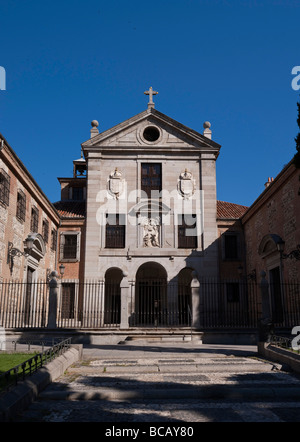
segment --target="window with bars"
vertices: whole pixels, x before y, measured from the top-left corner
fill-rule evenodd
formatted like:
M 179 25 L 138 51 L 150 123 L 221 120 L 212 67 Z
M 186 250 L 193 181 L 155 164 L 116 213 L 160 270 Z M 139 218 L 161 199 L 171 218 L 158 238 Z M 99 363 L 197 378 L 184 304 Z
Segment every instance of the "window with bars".
M 162 189 L 162 171 L 161 164 L 157 163 L 141 163 L 141 191 L 145 192 L 148 198 L 158 197 L 158 196 Z
M 2 169 L 0 169 L 0 202 L 1 202 L 7 206 L 9 205 L 10 184 L 10 176 Z
M 51 234 L 51 250 L 56 251 L 57 245 L 57 231 L 54 229 L 52 229 Z
M 19 220 L 24 222 L 26 217 L 26 197 L 25 193 L 21 190 L 18 190 L 17 197 L 17 205 L 16 216 Z
M 70 235 L 64 235 L 63 254 L 63 259 L 76 259 L 77 251 L 77 235 L 73 235 L 68 234 Z
M 62 283 L 62 289 L 61 310 L 61 318 L 64 319 L 73 319 L 74 317 L 75 303 L 75 283 Z
M 105 238 L 106 236 L 105 247 L 108 248 L 125 248 L 125 234 L 126 230 L 125 221 L 125 215 L 119 214 L 106 214 L 106 233 Z
M 42 235 L 45 243 L 48 243 L 49 233 L 49 224 L 48 220 L 44 219 L 43 221 L 42 230 Z
M 178 248 L 188 248 L 193 249 L 197 248 L 198 243 L 197 232 L 197 226 L 196 215 L 183 215 L 178 215 Z
M 39 215 L 39 211 L 36 207 L 32 207 L 31 216 L 31 232 L 37 233 L 38 231 Z
M 69 231 L 67 232 L 61 232 L 60 235 L 60 260 L 63 261 L 68 261 L 72 262 L 79 261 L 80 259 L 80 232 L 76 231 Z

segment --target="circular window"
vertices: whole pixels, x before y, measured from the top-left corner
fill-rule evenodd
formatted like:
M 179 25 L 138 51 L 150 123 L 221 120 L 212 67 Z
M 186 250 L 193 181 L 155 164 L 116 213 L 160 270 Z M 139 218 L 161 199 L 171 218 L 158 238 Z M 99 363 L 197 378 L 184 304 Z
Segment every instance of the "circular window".
M 144 129 L 143 136 L 145 139 L 146 140 L 150 142 L 153 142 L 158 140 L 160 136 L 160 132 L 157 127 L 151 126 L 149 126 Z

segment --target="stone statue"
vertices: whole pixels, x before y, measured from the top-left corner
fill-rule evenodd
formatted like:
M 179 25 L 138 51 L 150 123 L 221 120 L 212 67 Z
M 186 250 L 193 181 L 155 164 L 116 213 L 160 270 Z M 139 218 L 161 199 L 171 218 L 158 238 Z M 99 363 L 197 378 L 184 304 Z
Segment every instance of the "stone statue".
M 144 247 L 158 247 L 160 246 L 159 239 L 159 219 L 149 218 L 144 218 L 141 223 L 142 225 L 143 223 L 144 230 L 144 234 L 143 239 Z

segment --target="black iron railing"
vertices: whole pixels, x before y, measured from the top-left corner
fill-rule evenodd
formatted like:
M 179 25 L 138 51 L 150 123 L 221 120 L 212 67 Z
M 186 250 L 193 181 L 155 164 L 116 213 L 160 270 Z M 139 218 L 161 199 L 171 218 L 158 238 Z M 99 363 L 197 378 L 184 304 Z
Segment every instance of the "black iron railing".
M 196 318 L 201 329 L 230 328 L 256 328 L 262 314 L 260 284 L 253 281 L 235 280 L 213 280 L 201 279 L 197 296 L 197 312 L 193 306 L 192 292 L 189 284 L 180 284 L 158 280 L 130 283 L 127 296 L 128 302 L 128 321 L 130 327 L 190 327 Z M 83 282 L 64 280 L 59 284 L 57 304 L 57 328 L 93 329 L 98 328 L 119 328 L 121 320 L 121 291 L 120 282 L 88 281 Z M 49 299 L 49 283 L 42 281 L 27 283 L 15 281 L 0 282 L 0 328 L 46 328 L 48 323 Z M 271 313 L 275 327 L 291 328 L 300 324 L 300 284 L 296 281 L 275 286 L 270 284 L 269 288 Z
M 46 365 L 57 357 L 63 354 L 70 348 L 71 344 L 71 338 L 67 338 L 40 352 L 23 362 L 13 367 L 0 375 L 0 392 L 7 391 L 10 387 L 18 384 L 21 380 L 25 380 L 26 377 L 31 375 L 41 368 Z M 31 341 L 32 344 L 36 341 Z

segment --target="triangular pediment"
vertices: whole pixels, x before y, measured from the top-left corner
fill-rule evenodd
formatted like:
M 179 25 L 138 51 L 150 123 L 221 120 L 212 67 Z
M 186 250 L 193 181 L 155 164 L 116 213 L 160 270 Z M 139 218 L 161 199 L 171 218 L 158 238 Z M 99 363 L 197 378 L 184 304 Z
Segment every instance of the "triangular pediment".
M 92 137 L 81 145 L 84 151 L 85 149 L 120 148 L 128 148 L 142 150 L 171 148 L 176 149 L 188 148 L 209 150 L 217 154 L 221 146 L 205 136 L 181 124 L 155 109 L 151 108 L 107 130 Z

